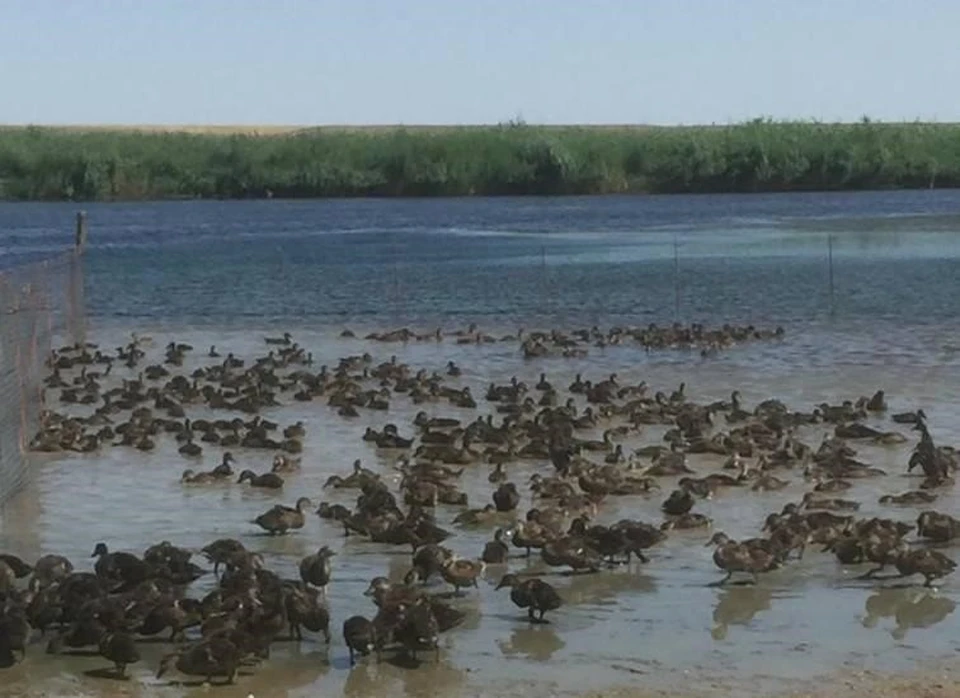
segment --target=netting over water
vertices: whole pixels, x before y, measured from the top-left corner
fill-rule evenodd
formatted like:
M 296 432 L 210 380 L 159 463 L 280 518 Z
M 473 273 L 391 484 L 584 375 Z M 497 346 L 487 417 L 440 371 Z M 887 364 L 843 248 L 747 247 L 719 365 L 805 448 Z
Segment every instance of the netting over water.
M 0 271 L 0 507 L 23 485 L 28 465 L 28 444 L 37 431 L 43 404 L 43 380 L 54 337 L 62 337 L 71 342 L 83 341 L 85 329 L 83 290 L 82 256 L 78 249 L 71 248 L 58 256 L 29 264 Z

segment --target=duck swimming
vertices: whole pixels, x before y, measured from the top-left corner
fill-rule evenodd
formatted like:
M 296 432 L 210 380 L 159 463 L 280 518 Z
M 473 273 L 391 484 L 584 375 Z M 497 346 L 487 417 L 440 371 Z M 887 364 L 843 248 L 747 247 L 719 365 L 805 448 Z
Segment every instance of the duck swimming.
M 250 470 L 245 470 L 239 475 L 238 485 L 248 481 L 252 487 L 271 489 L 279 489 L 283 487 L 284 483 L 284 479 L 274 472 L 265 473 L 258 475 Z
M 312 506 L 310 500 L 305 497 L 300 497 L 293 508 L 282 505 L 277 505 L 257 517 L 253 522 L 272 535 L 286 533 L 290 530 L 296 530 L 302 528 L 305 522 L 304 509 Z

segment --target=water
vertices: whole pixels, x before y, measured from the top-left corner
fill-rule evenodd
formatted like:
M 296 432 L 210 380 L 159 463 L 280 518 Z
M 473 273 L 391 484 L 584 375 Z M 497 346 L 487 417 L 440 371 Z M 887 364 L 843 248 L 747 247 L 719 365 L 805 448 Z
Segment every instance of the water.
M 597 380 L 615 370 L 622 380 L 669 391 L 683 380 L 698 403 L 719 399 L 739 388 L 748 404 L 776 395 L 798 410 L 886 389 L 893 412 L 924 405 L 937 441 L 958 444 L 960 400 L 954 388 L 960 344 L 955 301 L 960 291 L 960 192 L 872 194 L 513 200 L 172 203 L 91 206 L 86 292 L 94 338 L 109 348 L 127 341 L 130 331 L 249 355 L 263 353 L 262 335 L 289 328 L 320 364 L 363 351 L 437 371 L 453 359 L 465 369 L 461 380 L 482 397 L 486 384 L 516 375 L 532 385 L 541 371 L 561 387 L 578 372 Z M 338 528 L 311 517 L 304 531 L 279 540 L 260 537 L 248 521 L 277 501 L 291 504 L 300 495 L 352 504 L 350 493 L 322 491 L 322 482 L 358 458 L 388 475 L 392 461 L 360 440 L 365 426 L 396 422 L 408 436 L 415 407 L 394 398 L 390 412 L 347 423 L 320 401 L 306 404 L 291 403 L 263 414 L 284 424 L 302 419 L 309 425 L 302 474 L 290 477 L 283 494 L 255 493 L 235 485 L 185 489 L 176 482 L 186 463 L 169 440 L 149 455 L 118 449 L 38 463 L 28 487 L 4 512 L 0 548 L 35 558 L 39 550 L 66 553 L 83 568 L 96 541 L 136 552 L 163 538 L 194 548 L 218 536 L 238 536 L 250 547 L 264 552 L 271 567 L 293 577 L 298 560 L 325 542 L 340 550 L 329 595 L 335 640 L 329 651 L 316 641 L 280 648 L 268 664 L 222 695 L 391 695 L 554 694 L 632 685 L 761 694 L 851 665 L 903 670 L 924 658 L 952 655 L 960 646 L 951 630 L 959 581 L 948 578 L 936 593 L 857 581 L 820 552 L 767 577 L 755 588 L 709 588 L 718 577 L 704 533 L 677 533 L 651 554 L 651 564 L 585 577 L 550 576 L 567 602 L 550 626 L 530 628 L 495 584 L 503 570 L 494 569 L 461 603 L 472 612 L 464 628 L 445 636 L 441 663 L 412 670 L 370 663 L 348 672 L 338 629 L 344 617 L 373 609 L 360 593 L 373 575 L 403 575 L 408 554 L 342 537 Z M 381 345 L 336 337 L 342 329 L 461 327 L 473 319 L 493 335 L 534 327 L 672 321 L 678 319 L 784 325 L 784 341 L 743 346 L 704 361 L 695 353 L 646 353 L 631 347 L 592 349 L 587 359 L 523 361 L 514 343 L 468 346 L 441 344 Z M 69 243 L 74 205 L 0 205 L 1 262 L 12 265 Z M 82 674 L 103 664 L 92 658 L 46 658 L 35 644 L 25 664 L 4 673 L 4 688 L 110 696 L 117 686 Z M 697 507 L 732 537 L 756 535 L 765 514 L 803 495 L 802 477 L 788 471 L 791 487 L 780 493 L 725 493 Z M 898 448 L 861 447 L 860 457 L 891 473 L 878 481 L 859 481 L 850 496 L 864 502 L 863 516 L 879 513 L 912 521 L 917 510 L 879 507 L 879 493 L 906 491 L 917 483 L 902 476 L 910 444 Z M 150 646 L 123 695 L 192 695 L 191 689 L 169 688 L 149 676 L 163 647 Z M 661 497 L 621 497 L 603 509 L 603 522 L 627 516 L 658 522 Z M 476 507 L 489 501 L 488 467 L 470 468 L 460 484 Z M 477 556 L 491 531 L 460 531 L 448 544 L 462 555 Z M 237 451 L 240 467 L 267 470 L 269 455 Z M 624 447 L 659 442 L 663 430 L 649 426 Z M 522 483 L 543 464 L 508 466 L 513 482 Z M 716 459 L 691 455 L 693 467 L 703 474 L 718 466 Z M 827 239 L 833 235 L 834 293 L 830 299 Z M 947 492 L 934 507 L 957 514 L 955 497 Z M 207 449 L 201 468 L 219 461 L 218 449 Z M 437 516 L 446 525 L 457 510 L 442 507 Z M 816 446 L 822 433 L 811 428 L 803 439 Z

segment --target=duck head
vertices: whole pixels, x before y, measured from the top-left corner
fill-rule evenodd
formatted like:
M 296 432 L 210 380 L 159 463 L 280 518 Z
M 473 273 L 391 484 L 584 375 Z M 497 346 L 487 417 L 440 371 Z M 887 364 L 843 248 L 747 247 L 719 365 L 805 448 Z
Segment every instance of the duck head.
M 371 597 L 389 590 L 391 584 L 386 577 L 375 577 L 370 583 L 367 589 L 363 593 L 364 596 Z
M 301 497 L 296 501 L 295 507 L 298 511 L 302 511 L 306 509 L 312 508 L 312 503 L 310 499 L 306 497 Z
M 722 532 L 716 532 L 711 538 L 705 546 L 705 547 L 709 547 L 717 545 L 724 545 L 730 542 L 730 538 L 726 534 Z

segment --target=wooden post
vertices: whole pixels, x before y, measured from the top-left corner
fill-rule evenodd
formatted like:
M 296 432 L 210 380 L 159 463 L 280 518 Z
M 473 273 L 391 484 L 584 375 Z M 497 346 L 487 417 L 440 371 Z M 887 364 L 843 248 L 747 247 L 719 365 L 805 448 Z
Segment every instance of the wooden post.
M 679 258 L 679 247 L 676 234 L 674 234 L 673 239 L 674 265 L 674 289 L 675 311 L 675 322 L 680 322 L 680 281 Z
M 75 240 L 75 248 L 78 253 L 82 253 L 84 251 L 87 239 L 88 226 L 87 223 L 87 212 L 82 210 L 77 212 L 76 217 Z
M 828 272 L 829 294 L 829 313 L 832 318 L 835 314 L 835 286 L 834 279 L 833 256 L 833 234 L 828 234 Z

